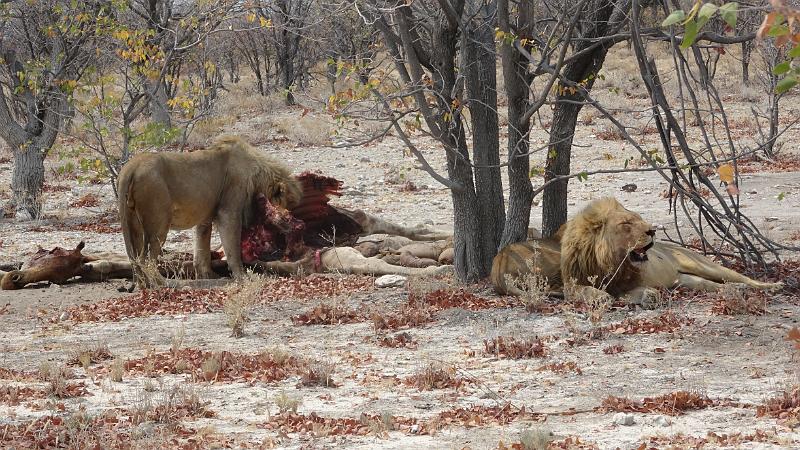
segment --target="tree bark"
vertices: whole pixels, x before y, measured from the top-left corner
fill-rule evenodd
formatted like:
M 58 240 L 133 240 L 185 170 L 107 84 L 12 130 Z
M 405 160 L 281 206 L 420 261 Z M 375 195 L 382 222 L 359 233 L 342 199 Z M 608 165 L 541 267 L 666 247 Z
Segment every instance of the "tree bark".
M 497 113 L 496 74 L 496 58 L 494 42 L 494 32 L 491 26 L 490 18 L 493 14 L 485 8 L 472 23 L 472 27 L 462 36 L 463 60 L 472 130 L 473 155 L 479 226 L 483 231 L 482 239 L 483 267 L 487 262 L 490 271 L 491 259 L 496 253 L 501 240 L 505 216 L 499 153 L 499 129 Z
M 154 81 L 148 81 L 148 93 L 149 107 L 152 121 L 167 128 L 171 127 L 171 119 L 168 107 L 167 108 L 168 97 L 167 93 L 161 80 L 156 80 Z
M 516 242 L 524 241 L 527 237 L 533 192 L 530 176 L 529 139 L 530 119 L 523 120 L 526 111 L 530 104 L 529 95 L 529 86 L 532 78 L 527 72 L 527 59 L 508 42 L 504 40 L 500 47 L 503 67 L 504 84 L 508 103 L 508 167 L 509 191 L 508 210 L 500 243 L 500 247 Z M 524 2 L 519 5 L 517 29 L 521 37 L 528 37 L 530 30 L 528 5 Z M 501 30 L 510 32 L 508 0 L 499 0 L 498 5 L 498 18 Z
M 545 181 L 559 176 L 569 174 L 570 168 L 571 148 L 578 114 L 582 105 L 570 103 L 557 103 L 553 116 L 547 160 Z M 564 179 L 550 184 L 543 192 L 543 203 L 542 234 L 546 237 L 552 236 L 567 219 L 567 204 L 568 180 Z M 563 95 L 558 98 L 564 99 Z
M 741 62 L 742 76 L 742 81 L 744 85 L 749 85 L 750 78 L 749 75 L 749 70 L 750 58 L 752 47 L 752 41 L 747 41 L 741 43 L 742 51 L 742 58 Z
M 31 219 L 36 219 L 41 216 L 42 210 L 41 194 L 43 189 L 45 172 L 44 163 L 45 151 L 35 145 L 36 139 L 22 149 L 12 151 L 14 158 L 11 184 L 13 195 L 13 200 L 18 218 L 25 218 L 19 215 L 24 214 Z
M 582 95 L 559 83 L 551 130 L 545 174 L 545 182 L 569 174 L 571 150 L 577 117 L 582 107 Z M 628 10 L 630 5 L 628 1 L 598 0 L 587 4 L 586 10 L 578 13 L 585 15 L 585 29 L 581 34 L 582 39 L 575 46 L 574 52 L 577 53 L 593 45 L 593 40 L 604 36 L 615 29 L 615 24 L 624 17 L 623 10 Z M 567 205 L 568 179 L 549 184 L 543 191 L 543 201 L 542 234 L 546 237 L 552 236 L 567 219 Z M 563 72 L 565 78 L 575 83 L 581 83 L 586 90 L 590 91 L 611 45 L 601 45 L 565 65 Z M 611 16 L 616 10 L 615 19 Z

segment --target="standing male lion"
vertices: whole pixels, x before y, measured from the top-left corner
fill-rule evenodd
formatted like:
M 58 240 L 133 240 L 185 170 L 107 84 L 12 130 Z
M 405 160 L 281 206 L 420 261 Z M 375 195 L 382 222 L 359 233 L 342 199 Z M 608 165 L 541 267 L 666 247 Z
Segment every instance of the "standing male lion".
M 163 279 L 154 271 L 141 271 L 141 262 L 158 259 L 168 231 L 195 228 L 194 263 L 197 278 L 209 278 L 212 274 L 210 255 L 210 241 L 212 222 L 217 226 L 230 269 L 235 277 L 245 274 L 241 257 L 241 235 L 243 226 L 248 226 L 253 218 L 253 202 L 255 195 L 261 193 L 271 202 L 283 208 L 293 208 L 302 198 L 302 189 L 287 167 L 259 152 L 238 137 L 223 137 L 206 150 L 189 153 L 151 153 L 134 156 L 123 168 L 118 179 L 119 213 L 127 253 L 134 269 L 134 276 L 139 286 L 163 285 Z

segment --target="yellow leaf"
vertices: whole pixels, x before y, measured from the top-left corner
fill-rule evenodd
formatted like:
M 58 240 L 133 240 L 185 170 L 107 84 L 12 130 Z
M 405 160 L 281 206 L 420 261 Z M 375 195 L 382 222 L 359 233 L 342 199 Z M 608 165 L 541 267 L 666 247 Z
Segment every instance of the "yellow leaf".
M 718 169 L 718 173 L 721 181 L 725 182 L 727 184 L 733 183 L 734 179 L 734 169 L 732 165 L 728 164 L 722 164 Z

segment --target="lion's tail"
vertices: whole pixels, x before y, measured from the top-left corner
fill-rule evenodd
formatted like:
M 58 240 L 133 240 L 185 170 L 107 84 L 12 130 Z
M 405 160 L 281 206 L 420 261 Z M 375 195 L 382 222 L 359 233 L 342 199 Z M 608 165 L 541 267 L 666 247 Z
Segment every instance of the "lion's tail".
M 140 258 L 144 247 L 143 245 L 136 245 L 135 239 L 139 239 L 142 236 L 137 236 L 134 230 L 143 230 L 143 225 L 136 211 L 136 205 L 133 197 L 134 181 L 132 172 L 122 171 L 119 178 L 117 191 L 118 195 L 118 211 L 127 254 L 132 261 Z

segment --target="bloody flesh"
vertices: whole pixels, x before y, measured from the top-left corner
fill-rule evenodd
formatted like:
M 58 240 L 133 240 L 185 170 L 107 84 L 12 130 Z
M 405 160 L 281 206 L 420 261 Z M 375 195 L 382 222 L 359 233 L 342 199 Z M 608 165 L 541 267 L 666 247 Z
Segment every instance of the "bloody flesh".
M 329 204 L 331 196 L 341 196 L 342 181 L 309 172 L 305 172 L 296 177 L 303 187 L 303 197 L 297 206 L 290 211 L 271 204 L 262 193 L 253 200 L 256 213 L 256 222 L 242 231 L 242 258 L 245 263 L 276 260 L 294 261 L 302 258 L 309 252 L 333 245 L 342 246 L 352 245 L 358 238 L 361 227 L 356 221 Z

